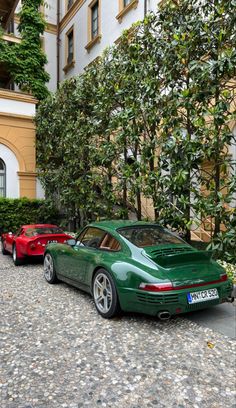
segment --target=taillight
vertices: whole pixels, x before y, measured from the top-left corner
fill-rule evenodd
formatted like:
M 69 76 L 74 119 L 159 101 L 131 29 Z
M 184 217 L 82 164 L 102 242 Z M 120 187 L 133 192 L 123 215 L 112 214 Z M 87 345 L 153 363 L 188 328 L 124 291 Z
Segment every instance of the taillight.
M 30 244 L 30 248 L 33 249 L 37 248 L 36 247 L 35 244 L 31 243 L 33 244 Z
M 171 282 L 166 282 L 168 283 L 159 283 L 154 284 L 150 283 L 142 283 L 139 285 L 139 289 L 152 292 L 166 291 L 173 290 L 173 286 Z
M 220 280 L 223 281 L 227 281 L 228 277 L 227 274 L 221 274 L 220 276 Z

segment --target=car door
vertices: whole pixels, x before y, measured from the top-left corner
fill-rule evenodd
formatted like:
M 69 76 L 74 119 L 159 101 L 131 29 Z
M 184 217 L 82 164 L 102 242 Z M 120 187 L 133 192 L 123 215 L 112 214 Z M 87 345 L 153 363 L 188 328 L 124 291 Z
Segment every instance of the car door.
M 86 271 L 88 266 L 93 260 L 94 256 L 96 256 L 100 243 L 105 235 L 107 233 L 99 228 L 89 227 L 82 232 L 78 238 L 75 246 L 71 247 L 68 244 L 68 247 L 64 246 L 61 254 L 60 255 L 60 264 L 58 273 L 64 275 L 73 281 L 81 283 L 84 283 Z

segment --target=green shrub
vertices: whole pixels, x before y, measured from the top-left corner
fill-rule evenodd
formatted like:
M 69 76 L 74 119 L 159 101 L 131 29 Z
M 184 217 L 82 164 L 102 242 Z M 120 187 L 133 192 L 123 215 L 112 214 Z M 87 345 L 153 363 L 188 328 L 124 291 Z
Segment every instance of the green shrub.
M 14 199 L 0 198 L 0 234 L 11 231 L 14 232 L 22 225 L 36 223 L 59 223 L 59 215 L 58 211 L 55 207 L 50 201 L 44 200 L 38 200 L 36 199 L 32 200 L 25 198 L 18 199 Z
M 234 265 L 222 260 L 217 260 L 218 263 L 225 268 L 227 274 L 229 279 L 231 279 L 235 284 L 236 282 L 236 265 Z

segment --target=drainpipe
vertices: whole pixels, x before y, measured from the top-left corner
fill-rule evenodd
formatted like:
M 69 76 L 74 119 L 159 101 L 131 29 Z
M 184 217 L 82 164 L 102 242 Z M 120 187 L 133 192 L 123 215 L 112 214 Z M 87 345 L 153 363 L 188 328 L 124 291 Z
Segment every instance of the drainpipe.
M 144 19 L 146 17 L 147 13 L 147 0 L 144 0 Z
M 57 0 L 57 88 L 59 87 L 60 77 L 60 0 Z

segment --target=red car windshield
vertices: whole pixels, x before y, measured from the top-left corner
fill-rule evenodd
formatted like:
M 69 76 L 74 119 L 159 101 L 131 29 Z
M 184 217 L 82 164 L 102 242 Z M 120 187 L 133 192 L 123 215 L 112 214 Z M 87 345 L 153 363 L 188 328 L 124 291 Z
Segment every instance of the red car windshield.
M 64 234 L 64 231 L 58 227 L 40 227 L 38 228 L 28 228 L 25 232 L 25 236 L 30 237 L 36 236 L 39 235 L 58 234 Z
M 152 225 L 148 226 L 143 226 L 129 227 L 119 228 L 118 231 L 119 233 L 131 242 L 138 247 L 156 246 L 166 244 L 183 244 L 184 242 L 182 239 L 169 232 L 163 228 L 157 226 Z

